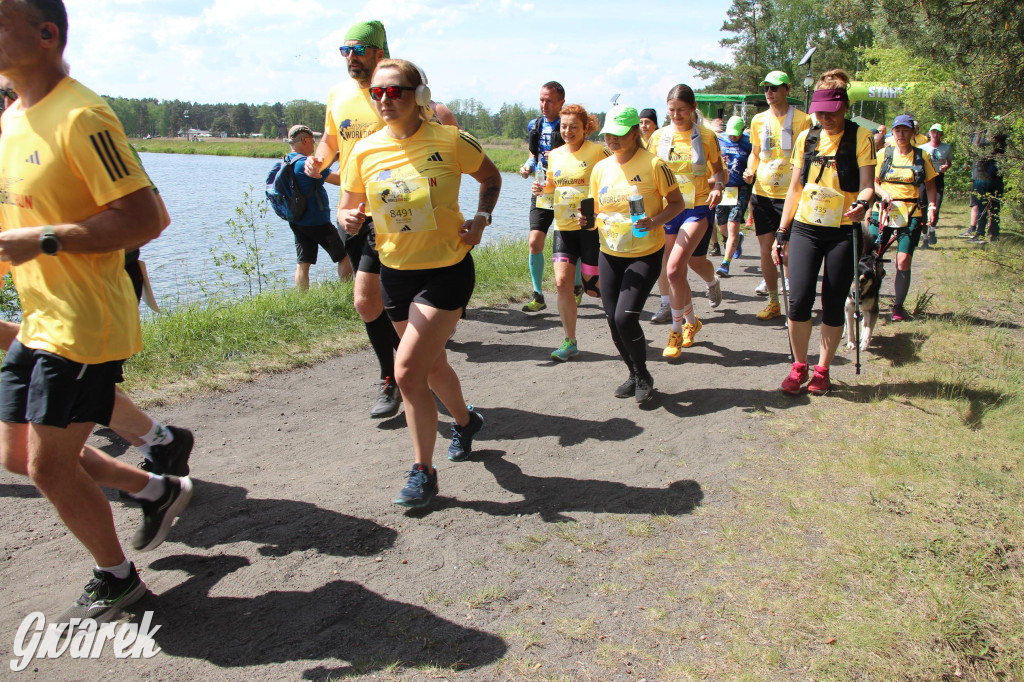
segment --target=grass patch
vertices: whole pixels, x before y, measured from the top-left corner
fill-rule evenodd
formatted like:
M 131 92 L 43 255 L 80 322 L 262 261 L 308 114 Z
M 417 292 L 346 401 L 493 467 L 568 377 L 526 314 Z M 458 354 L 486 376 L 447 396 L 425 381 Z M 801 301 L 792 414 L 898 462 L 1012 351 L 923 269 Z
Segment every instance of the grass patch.
M 463 596 L 463 602 L 469 607 L 475 609 L 481 608 L 498 601 L 507 600 L 511 598 L 511 591 L 506 586 L 493 585 L 486 586 L 474 592 Z

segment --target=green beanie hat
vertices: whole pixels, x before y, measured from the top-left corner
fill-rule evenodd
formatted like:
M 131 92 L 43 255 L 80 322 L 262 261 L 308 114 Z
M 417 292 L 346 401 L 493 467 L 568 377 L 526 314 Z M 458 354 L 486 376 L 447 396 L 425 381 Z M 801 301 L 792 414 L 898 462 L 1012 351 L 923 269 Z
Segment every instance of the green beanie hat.
M 387 41 L 385 28 L 381 22 L 377 20 L 371 20 L 355 24 L 347 32 L 344 39 L 346 41 L 355 40 L 367 45 L 378 48 L 383 50 L 386 58 L 390 58 Z

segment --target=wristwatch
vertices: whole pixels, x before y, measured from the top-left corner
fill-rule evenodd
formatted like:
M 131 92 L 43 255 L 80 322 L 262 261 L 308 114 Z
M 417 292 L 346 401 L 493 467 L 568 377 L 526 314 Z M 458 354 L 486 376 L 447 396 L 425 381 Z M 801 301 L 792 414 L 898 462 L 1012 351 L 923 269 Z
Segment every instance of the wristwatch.
M 482 216 L 486 218 L 486 225 L 491 225 L 492 219 L 492 215 L 488 212 L 478 211 L 475 215 L 475 217 Z
M 52 226 L 45 226 L 42 233 L 39 238 L 40 251 L 44 254 L 54 256 L 61 250 L 61 245 Z
M 869 208 L 869 202 L 866 201 L 862 199 L 858 199 L 853 202 L 853 205 L 859 205 L 863 207 L 866 212 Z

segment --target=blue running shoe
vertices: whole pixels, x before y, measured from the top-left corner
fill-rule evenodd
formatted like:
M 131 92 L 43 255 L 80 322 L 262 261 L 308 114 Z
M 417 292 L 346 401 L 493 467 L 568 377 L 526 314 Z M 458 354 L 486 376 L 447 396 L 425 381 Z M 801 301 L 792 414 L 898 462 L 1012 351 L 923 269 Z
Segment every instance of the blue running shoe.
M 407 481 L 394 503 L 400 505 L 411 508 L 421 508 L 426 506 L 438 492 L 438 477 L 436 469 L 432 467 L 430 471 L 421 463 L 415 463 L 409 472 Z
M 738 234 L 738 238 L 737 245 L 735 251 L 734 258 L 738 258 L 742 256 L 742 247 L 744 236 L 744 234 L 741 230 Z
M 473 407 L 469 405 L 469 423 L 464 427 L 460 427 L 457 422 L 452 422 L 451 429 L 452 439 L 448 449 L 448 459 L 453 462 L 461 462 L 467 460 L 472 452 L 472 441 L 474 436 L 483 426 L 483 417 L 475 411 Z
M 565 338 L 560 347 L 551 353 L 551 359 L 562 361 L 566 361 L 579 354 L 577 343 L 574 339 Z
M 721 277 L 729 277 L 730 275 L 729 271 L 730 267 L 730 261 L 723 261 L 720 266 L 716 270 L 716 274 Z

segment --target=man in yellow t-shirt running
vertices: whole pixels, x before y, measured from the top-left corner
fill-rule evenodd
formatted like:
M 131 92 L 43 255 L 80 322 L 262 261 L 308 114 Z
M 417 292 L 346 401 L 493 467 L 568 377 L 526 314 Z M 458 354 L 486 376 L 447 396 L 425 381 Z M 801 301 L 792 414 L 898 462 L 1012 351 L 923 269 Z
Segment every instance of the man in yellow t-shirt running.
M 133 156 L 117 118 L 100 97 L 66 75 L 63 62 L 68 17 L 61 1 L 0 0 L 0 74 L 9 79 L 20 98 L 3 112 L 0 142 L 0 263 L 11 270 L 22 305 L 22 326 L 0 369 L 0 458 L 8 471 L 29 476 L 95 560 L 94 576 L 81 596 L 60 618 L 61 623 L 73 618 L 112 619 L 119 609 L 143 597 L 147 588 L 122 550 L 101 485 L 125 491 L 140 501 L 144 518 L 131 542 L 137 551 L 149 551 L 163 542 L 176 516 L 189 504 L 192 488 L 190 479 L 147 473 L 84 445 L 95 424 L 110 422 L 123 361 L 141 349 L 141 329 L 132 285 L 124 270 L 124 248 L 137 248 L 159 235 L 167 223 L 146 175 Z

